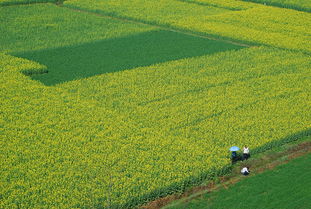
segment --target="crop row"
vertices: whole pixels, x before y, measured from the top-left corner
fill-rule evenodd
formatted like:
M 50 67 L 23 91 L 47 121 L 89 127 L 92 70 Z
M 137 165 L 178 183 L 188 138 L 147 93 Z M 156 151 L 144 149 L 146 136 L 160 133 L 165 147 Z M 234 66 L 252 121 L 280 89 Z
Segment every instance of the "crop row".
M 16 71 L 20 69 L 26 70 L 41 67 L 34 63 L 7 55 L 1 55 L 5 62 L 0 65 L 1 72 L 0 89 L 0 111 L 2 115 L 0 122 L 0 155 L 1 159 L 0 178 L 1 208 L 26 207 L 54 208 L 109 207 L 130 207 L 166 194 L 182 190 L 186 187 L 200 182 L 223 171 L 229 165 L 228 148 L 233 145 L 242 146 L 246 144 L 253 150 L 277 145 L 279 141 L 293 139 L 287 137 L 298 132 L 310 135 L 310 57 L 301 53 L 259 47 L 219 53 L 212 55 L 174 61 L 148 67 L 97 76 L 58 85 L 54 87 L 47 87 Z

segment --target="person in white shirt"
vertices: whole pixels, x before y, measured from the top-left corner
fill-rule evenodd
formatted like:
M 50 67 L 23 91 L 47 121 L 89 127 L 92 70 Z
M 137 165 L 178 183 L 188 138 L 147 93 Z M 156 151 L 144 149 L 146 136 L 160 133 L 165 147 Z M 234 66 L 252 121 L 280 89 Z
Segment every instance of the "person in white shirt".
M 250 157 L 250 153 L 249 148 L 245 145 L 243 148 L 243 160 L 246 160 Z
M 242 167 L 241 173 L 246 176 L 247 175 L 250 173 L 249 167 L 244 167 L 243 169 Z

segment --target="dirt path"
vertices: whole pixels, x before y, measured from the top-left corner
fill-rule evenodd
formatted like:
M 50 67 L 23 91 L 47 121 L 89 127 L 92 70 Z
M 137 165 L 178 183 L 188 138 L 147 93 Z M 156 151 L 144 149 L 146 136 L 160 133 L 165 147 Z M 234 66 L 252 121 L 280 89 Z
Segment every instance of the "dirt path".
M 294 145 L 288 148 L 284 151 L 278 152 L 267 151 L 267 154 L 263 153 L 263 155 L 257 158 L 252 159 L 236 164 L 233 168 L 231 174 L 224 176 L 219 177 L 216 184 L 215 180 L 207 185 L 194 187 L 188 190 L 182 194 L 176 194 L 157 199 L 151 202 L 146 205 L 139 207 L 145 209 L 158 209 L 163 207 L 169 204 L 174 201 L 179 200 L 182 202 L 187 202 L 191 200 L 199 197 L 206 193 L 207 193 L 223 188 L 225 188 L 240 181 L 243 177 L 240 173 L 240 169 L 245 166 L 249 166 L 251 171 L 251 175 L 255 175 L 274 168 L 279 165 L 287 163 L 293 159 L 311 153 L 311 141 L 307 141 L 296 145 Z

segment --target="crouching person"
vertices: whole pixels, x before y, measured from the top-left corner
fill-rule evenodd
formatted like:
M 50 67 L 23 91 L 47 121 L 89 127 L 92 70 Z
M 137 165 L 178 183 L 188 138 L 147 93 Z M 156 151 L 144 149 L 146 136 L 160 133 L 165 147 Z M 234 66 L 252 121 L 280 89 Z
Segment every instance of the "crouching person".
M 244 167 L 243 169 L 242 167 L 241 173 L 246 176 L 249 175 L 250 172 L 249 167 Z

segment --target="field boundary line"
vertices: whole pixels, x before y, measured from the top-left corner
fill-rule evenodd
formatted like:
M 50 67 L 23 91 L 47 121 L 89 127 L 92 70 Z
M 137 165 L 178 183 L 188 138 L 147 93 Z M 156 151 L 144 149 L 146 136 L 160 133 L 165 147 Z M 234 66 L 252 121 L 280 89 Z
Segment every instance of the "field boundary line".
M 233 11 L 241 11 L 246 9 L 238 8 L 237 8 L 222 6 L 216 4 L 204 2 L 200 2 L 193 0 L 177 0 L 177 1 L 186 3 L 191 4 L 193 4 L 201 6 L 216 7 L 216 8 L 225 9 Z
M 247 2 L 251 2 L 251 3 L 263 5 L 268 6 L 275 7 L 283 9 L 289 9 L 298 11 L 303 12 L 311 13 L 311 9 L 293 5 L 282 5 L 281 3 L 273 2 L 261 2 L 257 0 L 243 0 L 241 1 Z
M 171 195 L 155 200 L 139 207 L 142 209 L 151 209 L 170 208 L 170 206 L 175 206 L 192 200 L 198 198 L 203 195 L 207 193 L 213 192 L 223 188 L 227 188 L 232 185 L 234 185 L 245 177 L 240 175 L 240 167 L 246 166 L 252 164 L 259 164 L 255 169 L 254 165 L 250 166 L 252 172 L 254 176 L 258 174 L 262 173 L 266 171 L 272 170 L 276 167 L 287 163 L 299 157 L 307 155 L 311 153 L 311 145 L 310 134 L 307 140 L 291 146 L 279 152 L 269 153 L 270 150 L 267 150 L 267 153 L 259 157 L 245 161 L 240 164 L 235 165 L 234 168 L 229 176 L 220 176 L 219 178 L 220 182 L 219 183 L 212 181 L 207 185 L 194 187 L 190 189 L 182 194 Z M 175 202 L 175 204 L 169 204 Z
M 61 3 L 57 2 L 53 1 L 55 2 L 50 1 L 40 0 L 39 1 L 33 2 L 14 2 L 0 3 L 0 8 L 8 7 L 21 6 L 35 5 L 39 4 L 37 5 L 44 4 L 55 4 L 57 5 Z
M 123 17 L 110 15 L 87 10 L 64 5 L 57 5 L 57 6 L 71 10 L 77 12 L 89 14 L 101 17 L 104 17 L 112 19 L 130 23 L 138 24 L 146 26 L 148 26 L 156 28 L 163 30 L 174 32 L 201 38 L 217 41 L 221 41 L 227 43 L 228 43 L 239 46 L 248 47 L 256 47 L 260 45 L 254 43 L 253 45 L 239 42 L 238 41 L 234 41 L 228 40 L 230 38 L 223 37 L 223 39 L 214 37 L 211 35 L 204 35 L 203 33 L 191 31 L 189 30 L 184 30 L 176 28 L 170 27 L 166 27 L 162 25 L 148 22 L 145 22 L 140 20 Z
M 233 38 L 214 34 L 210 34 L 203 32 L 195 31 L 167 25 L 163 24 L 159 24 L 151 21 L 146 21 L 133 18 L 110 14 L 103 11 L 97 11 L 79 8 L 73 5 L 56 4 L 60 7 L 66 8 L 73 11 L 89 14 L 97 16 L 102 17 L 108 18 L 125 22 L 148 26 L 159 29 L 183 34 L 195 37 L 198 37 L 210 40 L 221 41 L 225 43 L 232 44 L 238 46 L 253 48 L 261 46 L 271 47 L 277 49 L 286 50 L 295 52 L 299 52 L 307 55 L 311 55 L 311 52 L 307 50 L 301 50 L 284 47 L 274 46 L 270 44 L 257 42 L 249 40 L 240 40 Z M 280 8 L 283 9 L 288 9 L 286 8 Z M 246 2 L 248 0 L 243 0 Z

